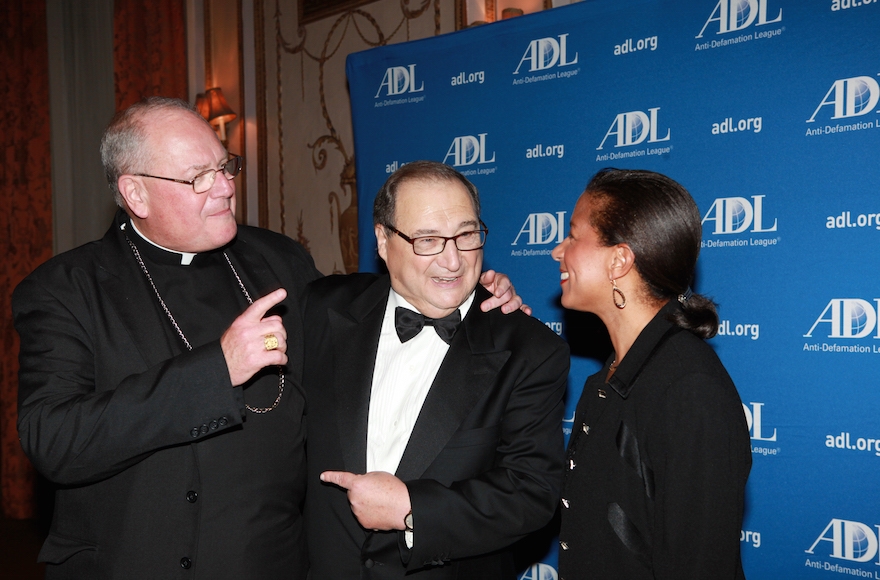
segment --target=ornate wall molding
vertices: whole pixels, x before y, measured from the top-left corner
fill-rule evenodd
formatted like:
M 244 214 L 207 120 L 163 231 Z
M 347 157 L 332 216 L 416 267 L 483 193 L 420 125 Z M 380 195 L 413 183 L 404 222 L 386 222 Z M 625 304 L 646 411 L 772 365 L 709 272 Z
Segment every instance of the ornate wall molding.
M 310 24 L 293 26 L 294 15 L 285 12 L 282 0 L 276 0 L 273 21 L 275 33 L 275 122 L 277 126 L 277 205 L 281 233 L 288 233 L 290 219 L 287 214 L 289 202 L 301 197 L 324 196 L 329 214 L 329 239 L 319 242 L 305 236 L 309 215 L 302 209 L 295 218 L 297 232 L 288 234 L 315 251 L 317 244 L 329 241 L 337 245 L 343 261 L 341 266 L 334 262 L 331 267 L 318 263 L 321 270 L 343 273 L 356 271 L 358 260 L 357 235 L 357 199 L 353 139 L 347 117 L 342 130 L 339 123 L 341 114 L 350 114 L 348 95 L 329 85 L 329 77 L 339 78 L 340 72 L 344 76 L 345 58 L 349 53 L 394 42 L 400 42 L 424 37 L 413 32 L 413 24 L 431 13 L 434 17 L 432 31 L 434 35 L 441 34 L 441 5 L 446 4 L 451 8 L 451 0 L 403 0 L 375 2 L 366 7 L 349 8 L 337 16 Z M 296 109 L 291 101 L 292 89 L 300 91 L 303 107 L 318 106 L 323 124 L 322 134 L 305 140 L 310 165 L 317 177 L 328 171 L 334 171 L 334 185 L 330 190 L 305 193 L 289 191 L 291 158 L 290 141 L 301 141 L 300 129 L 287 114 Z M 299 80 L 285 77 L 285 73 L 298 55 L 300 74 Z M 308 77 L 307 64 L 317 64 L 317 79 Z M 301 171 L 294 177 L 300 187 L 305 177 Z M 295 36 L 291 41 L 285 31 L 296 30 Z M 316 91 L 309 86 L 311 80 L 317 80 Z M 310 43 L 310 36 L 319 39 L 314 43 Z

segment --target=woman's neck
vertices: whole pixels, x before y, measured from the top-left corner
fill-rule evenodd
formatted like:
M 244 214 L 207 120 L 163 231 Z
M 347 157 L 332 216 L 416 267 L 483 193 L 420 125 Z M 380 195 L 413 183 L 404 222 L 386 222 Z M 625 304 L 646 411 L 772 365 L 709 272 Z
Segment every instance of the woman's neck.
M 609 379 L 623 360 L 635 341 L 644 329 L 666 303 L 649 303 L 631 301 L 625 308 L 609 313 L 605 316 L 600 316 L 605 324 L 611 340 L 614 351 L 614 361 L 608 375 Z

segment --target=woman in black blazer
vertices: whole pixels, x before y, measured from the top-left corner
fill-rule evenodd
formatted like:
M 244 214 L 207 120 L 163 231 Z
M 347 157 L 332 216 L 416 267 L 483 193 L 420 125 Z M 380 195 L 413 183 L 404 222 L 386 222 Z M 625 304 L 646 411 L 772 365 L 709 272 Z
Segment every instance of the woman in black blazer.
M 695 202 L 681 185 L 662 175 L 647 171 L 605 169 L 595 175 L 574 208 L 569 236 L 552 252 L 561 269 L 562 303 L 566 308 L 595 313 L 607 327 L 614 351 L 602 370 L 587 380 L 578 406 L 568 450 L 560 539 L 560 580 L 743 579 L 739 542 L 743 515 L 744 491 L 751 464 L 750 440 L 740 398 L 733 383 L 714 351 L 702 340 L 716 335 L 718 320 L 713 302 L 690 289 L 701 240 L 701 218 Z

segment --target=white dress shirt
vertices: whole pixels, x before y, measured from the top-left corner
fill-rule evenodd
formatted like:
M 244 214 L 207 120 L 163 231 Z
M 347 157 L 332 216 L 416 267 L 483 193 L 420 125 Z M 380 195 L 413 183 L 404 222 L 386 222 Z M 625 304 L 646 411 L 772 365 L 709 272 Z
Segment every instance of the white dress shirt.
M 433 327 L 426 326 L 419 334 L 405 343 L 401 343 L 395 329 L 395 307 L 401 306 L 417 312 L 406 300 L 391 289 L 382 324 L 373 377 L 368 418 L 366 471 L 382 471 L 395 474 L 427 395 L 449 347 L 437 334 Z M 459 309 L 463 320 L 466 315 L 476 295 L 472 292 Z

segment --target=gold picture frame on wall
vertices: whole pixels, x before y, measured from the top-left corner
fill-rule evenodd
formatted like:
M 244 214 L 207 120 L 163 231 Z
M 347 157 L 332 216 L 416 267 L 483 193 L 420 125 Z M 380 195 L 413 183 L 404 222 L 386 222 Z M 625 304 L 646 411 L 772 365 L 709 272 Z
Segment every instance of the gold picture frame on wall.
M 554 6 L 553 0 L 455 0 L 455 21 L 456 31 L 470 26 L 494 22 L 503 19 L 505 10 L 513 10 L 513 14 L 527 14 L 548 9 Z
M 375 0 L 298 0 L 299 20 L 299 24 L 302 25 L 367 4 L 377 1 Z

